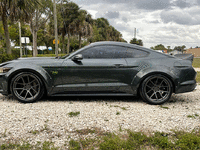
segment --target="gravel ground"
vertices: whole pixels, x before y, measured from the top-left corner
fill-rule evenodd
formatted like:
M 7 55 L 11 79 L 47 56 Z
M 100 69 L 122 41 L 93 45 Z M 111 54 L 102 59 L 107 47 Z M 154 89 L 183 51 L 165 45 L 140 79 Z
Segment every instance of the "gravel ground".
M 1 136 L 0 140 L 0 144 L 8 140 L 14 141 L 23 139 L 23 140 L 28 141 L 32 144 L 34 144 L 38 141 L 50 141 L 55 142 L 55 146 L 66 148 L 62 146 L 71 139 L 75 139 L 89 137 L 95 137 L 97 134 L 92 134 L 82 135 L 75 132 L 76 130 L 87 129 L 94 129 L 100 131 L 119 132 L 120 126 L 122 130 L 126 129 L 130 129 L 134 131 L 141 131 L 148 132 L 157 131 L 170 132 L 171 129 L 175 129 L 189 131 L 200 127 L 200 85 L 198 85 L 196 90 L 192 92 L 183 94 L 173 95 L 169 102 L 161 106 L 157 105 L 151 105 L 144 103 L 141 99 L 137 99 L 134 97 L 49 97 L 38 102 L 29 104 L 23 104 L 18 102 L 17 100 L 0 95 L 0 132 Z M 67 113 L 80 111 L 79 116 L 70 117 Z
M 200 72 L 200 68 L 194 68 L 196 72 Z

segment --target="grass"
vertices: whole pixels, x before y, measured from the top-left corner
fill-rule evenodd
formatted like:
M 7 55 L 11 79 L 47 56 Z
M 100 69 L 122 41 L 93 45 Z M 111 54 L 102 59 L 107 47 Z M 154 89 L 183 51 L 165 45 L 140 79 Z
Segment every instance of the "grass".
M 160 105 L 159 107 L 165 109 L 169 109 L 169 107 L 164 106 Z
M 120 112 L 116 112 L 116 115 L 120 115 Z
M 194 58 L 193 63 L 193 67 L 196 68 L 200 68 L 200 58 Z M 197 72 L 196 82 L 197 81 L 199 84 L 200 82 L 200 72 Z
M 123 110 L 127 110 L 127 108 L 123 107 L 119 107 Z
M 136 132 L 129 130 L 123 130 L 127 132 L 115 134 L 116 133 L 106 133 L 95 128 L 96 129 L 89 129 L 73 131 L 81 135 L 85 135 L 91 133 L 97 134 L 96 138 L 80 138 L 76 140 L 72 139 L 69 142 L 68 149 L 72 150 L 89 149 L 95 149 L 108 150 L 106 149 L 119 150 L 123 149 L 126 150 L 130 149 L 132 150 L 149 149 L 160 150 L 158 149 L 172 150 L 170 149 L 179 150 L 196 150 L 200 149 L 200 128 L 198 131 L 197 129 L 190 132 L 172 130 L 172 133 L 156 132 L 146 134 L 142 132 Z M 4 141 L 0 146 L 0 150 L 8 150 L 12 149 L 23 150 L 33 149 L 56 150 L 61 148 L 55 147 L 53 142 L 48 142 L 46 141 L 42 143 L 40 142 L 34 145 L 32 145 L 27 142 L 18 142 L 13 143 L 8 141 Z M 67 143 L 66 143 L 62 146 L 67 146 Z M 62 149 L 66 149 L 64 148 L 62 147 Z
M 34 135 L 39 134 L 39 131 L 37 130 L 31 131 L 32 135 L 33 133 Z
M 199 84 L 200 82 L 200 72 L 197 72 L 196 80 Z
M 187 115 L 188 118 L 194 118 L 194 120 L 197 116 L 198 117 L 200 116 L 197 114 L 193 114 L 195 115 Z
M 98 149 L 105 150 L 109 149 L 118 150 L 124 149 L 125 150 L 132 149 L 130 150 L 147 149 L 175 149 L 179 150 L 192 149 L 190 150 L 196 149 L 200 149 L 200 138 L 199 131 L 197 132 L 193 132 L 175 131 L 173 132 L 175 133 L 169 134 L 162 132 L 156 132 L 152 134 L 147 136 L 147 135 L 141 132 L 133 132 L 129 130 L 128 132 L 127 130 L 127 134 L 118 134 L 111 133 L 102 137 L 98 139 L 83 139 L 78 142 L 78 141 L 71 140 L 70 143 L 70 149 L 80 149 L 81 147 L 84 149 Z
M 42 149 L 43 150 L 58 150 L 58 147 L 54 147 L 54 146 L 53 142 L 48 142 L 46 141 L 42 143 L 40 142 L 39 141 L 36 145 L 32 145 L 27 142 L 23 142 L 23 144 L 15 143 L 11 143 L 9 142 L 5 144 L 0 145 L 0 150 L 9 150 L 13 149 L 22 150 L 28 150 L 33 149 L 38 150 Z
M 78 116 L 80 113 L 80 111 L 76 112 L 72 112 L 68 113 L 69 117 L 71 117 Z
M 193 63 L 193 67 L 196 68 L 200 68 L 200 58 L 194 58 Z
M 97 130 L 89 129 L 88 128 L 86 129 L 76 130 L 76 132 L 82 135 L 86 135 L 90 133 L 91 134 L 95 133 L 96 131 Z

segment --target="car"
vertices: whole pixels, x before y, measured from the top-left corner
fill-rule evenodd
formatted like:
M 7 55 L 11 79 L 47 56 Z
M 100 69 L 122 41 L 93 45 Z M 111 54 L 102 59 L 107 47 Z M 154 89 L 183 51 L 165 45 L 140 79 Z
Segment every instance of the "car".
M 26 103 L 38 101 L 43 95 L 52 96 L 80 96 L 89 95 L 102 96 L 106 95 L 121 96 L 132 95 L 133 97 L 137 95 L 142 97 L 144 101 L 150 104 L 162 104 L 168 101 L 173 93 L 179 93 L 190 92 L 194 90 L 196 86 L 196 73 L 192 65 L 192 61 L 179 58 L 161 53 L 155 51 L 141 46 L 120 42 L 110 42 L 96 42 L 82 48 L 70 54 L 60 58 L 44 57 L 20 58 L 0 64 L 0 93 L 7 95 L 11 94 L 21 102 Z

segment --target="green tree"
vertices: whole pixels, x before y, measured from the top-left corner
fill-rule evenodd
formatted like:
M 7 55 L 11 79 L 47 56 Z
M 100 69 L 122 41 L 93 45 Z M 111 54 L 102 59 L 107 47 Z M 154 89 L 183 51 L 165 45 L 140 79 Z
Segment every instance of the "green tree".
M 11 54 L 11 47 L 9 31 L 8 26 L 8 19 L 14 20 L 18 20 L 19 18 L 28 19 L 31 11 L 29 10 L 31 9 L 40 3 L 39 2 L 38 0 L 31 1 L 33 0 L 1 0 L 0 3 L 0 14 L 3 24 L 4 33 L 5 37 L 7 52 L 9 54 Z
M 68 2 L 66 3 L 61 5 L 58 9 L 58 10 L 62 17 L 63 22 L 61 31 L 60 31 L 62 34 L 62 39 L 64 43 L 65 39 L 65 37 L 66 33 L 68 37 L 67 40 L 68 38 L 67 47 L 67 54 L 69 54 L 70 48 L 70 36 L 74 34 L 76 29 L 75 19 L 76 20 L 78 18 L 79 14 L 79 6 L 76 4 L 72 2 Z M 64 48 L 63 46 L 63 51 L 65 52 Z
M 87 12 L 88 11 L 83 10 L 79 10 L 79 15 L 77 19 L 75 20 L 76 28 L 78 34 L 79 42 L 79 48 L 81 48 L 81 41 L 83 36 L 86 37 L 91 36 L 93 31 L 92 26 L 92 25 L 89 21 L 89 20 L 87 22 L 86 18 L 88 17 L 88 18 L 90 17 L 86 15 L 88 15 Z
M 143 41 L 141 39 L 137 40 L 138 39 L 134 38 L 130 41 L 130 44 L 134 44 L 138 45 L 143 46 Z
M 36 57 L 38 53 L 37 48 L 37 34 L 41 27 L 44 26 L 52 15 L 52 8 L 53 4 L 51 0 L 41 0 L 42 5 L 39 6 L 35 8 L 32 12 L 31 18 L 30 21 L 30 28 L 33 38 L 33 56 Z
M 155 47 L 151 47 L 151 49 L 156 50 L 166 50 L 168 48 L 165 48 L 165 46 L 161 44 L 157 45 Z
M 183 54 L 184 49 L 185 51 L 186 46 L 184 45 L 180 46 L 175 46 L 174 49 L 175 50 L 181 51 Z

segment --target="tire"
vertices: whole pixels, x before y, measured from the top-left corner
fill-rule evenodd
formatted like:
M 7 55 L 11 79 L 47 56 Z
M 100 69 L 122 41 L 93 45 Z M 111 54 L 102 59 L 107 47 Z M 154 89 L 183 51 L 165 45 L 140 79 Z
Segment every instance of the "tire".
M 173 90 L 172 87 L 172 83 L 167 77 L 157 74 L 159 75 L 152 75 L 148 77 L 142 82 L 140 90 L 140 94 L 143 100 L 148 103 L 151 104 L 157 105 L 162 104 L 166 102 L 170 99 Z
M 11 85 L 10 87 L 12 95 L 19 101 L 23 103 L 29 103 L 34 102 L 38 100 L 43 96 L 44 92 L 44 87 L 41 80 L 38 76 L 33 73 L 27 72 L 23 72 L 18 74 L 11 80 Z

